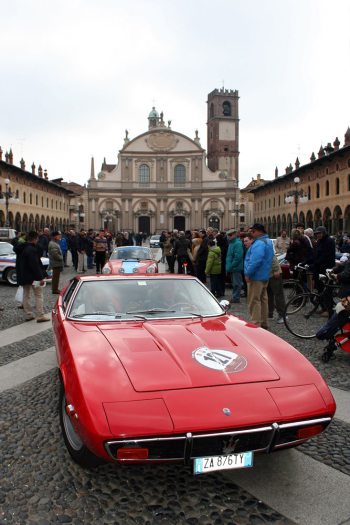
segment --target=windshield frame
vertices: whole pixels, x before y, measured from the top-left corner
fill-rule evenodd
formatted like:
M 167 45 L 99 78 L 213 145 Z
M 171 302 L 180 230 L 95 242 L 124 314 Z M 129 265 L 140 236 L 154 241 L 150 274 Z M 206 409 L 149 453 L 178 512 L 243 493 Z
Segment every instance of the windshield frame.
M 88 287 L 95 283 L 102 286 L 104 279 L 88 280 L 80 279 L 74 290 L 70 295 L 68 302 L 63 298 L 66 318 L 75 322 L 92 323 L 137 322 L 143 322 L 159 320 L 165 320 L 194 319 L 199 320 L 203 318 L 211 318 L 228 314 L 215 297 L 199 280 L 194 277 L 189 279 L 177 279 L 171 278 L 151 279 L 147 276 L 134 278 L 118 276 L 118 279 L 106 279 L 109 291 L 113 282 L 130 281 L 136 282 L 141 284 L 135 284 L 135 288 L 138 286 L 152 286 L 150 293 L 162 283 L 171 281 L 173 285 L 178 287 L 180 282 L 186 287 L 191 287 L 191 283 L 196 282 L 194 290 L 198 290 L 201 299 L 208 297 L 209 303 L 202 302 L 187 307 L 183 310 L 174 310 L 174 308 L 168 308 L 156 307 L 156 302 L 148 308 L 137 306 L 133 308 L 128 307 L 121 311 L 116 307 L 114 316 L 109 312 L 104 316 L 99 314 L 93 317 L 93 314 L 87 315 L 83 312 L 78 311 L 77 301 L 79 300 L 79 293 L 87 293 Z M 200 311 L 204 304 L 208 306 L 206 311 Z M 190 292 L 189 294 L 188 304 L 191 304 Z M 69 294 L 69 287 L 65 294 Z

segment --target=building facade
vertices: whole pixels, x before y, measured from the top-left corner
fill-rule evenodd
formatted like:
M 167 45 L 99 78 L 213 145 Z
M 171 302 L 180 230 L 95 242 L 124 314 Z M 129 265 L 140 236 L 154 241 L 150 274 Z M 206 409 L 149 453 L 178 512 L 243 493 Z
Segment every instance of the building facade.
M 30 172 L 25 169 L 25 162 L 21 158 L 20 167 L 13 164 L 13 154 L 11 150 L 3 156 L 3 152 L 0 146 L 0 226 L 7 226 L 16 230 L 27 232 L 34 229 L 38 230 L 48 226 L 51 230 L 63 230 L 67 228 L 69 220 L 69 207 L 71 192 L 62 186 L 59 182 L 49 181 L 47 171 L 40 166 L 37 171 L 33 162 Z
M 95 229 L 103 227 L 113 232 L 122 230 L 129 231 L 140 231 L 150 233 L 175 229 L 184 230 L 197 227 L 216 227 L 220 229 L 231 227 L 235 211 L 235 204 L 239 198 L 239 139 L 238 92 L 232 90 L 216 89 L 208 95 L 207 123 L 208 137 L 208 165 L 206 161 L 206 153 L 201 145 L 197 130 L 193 139 L 171 129 L 171 121 L 165 122 L 163 113 L 158 114 L 154 107 L 148 117 L 148 131 L 130 140 L 127 130 L 116 164 L 109 164 L 104 160 L 100 172 L 95 176 L 94 162 L 92 158 L 91 171 L 83 201 L 85 218 L 85 222 Z
M 286 173 L 280 177 L 276 168 L 275 178 L 262 184 L 255 184 L 245 189 L 254 194 L 254 216 L 256 221 L 264 224 L 270 236 L 276 237 L 282 228 L 290 232 L 291 228 L 298 222 L 304 223 L 306 227 L 314 228 L 320 225 L 325 226 L 330 234 L 334 234 L 340 231 L 350 232 L 350 127 L 344 135 L 344 145 L 340 148 L 340 142 L 337 137 L 333 144 L 329 143 L 326 147 L 320 146 L 317 158 L 313 152 L 309 163 L 302 166 L 297 158 L 294 169 L 290 164 L 286 169 Z

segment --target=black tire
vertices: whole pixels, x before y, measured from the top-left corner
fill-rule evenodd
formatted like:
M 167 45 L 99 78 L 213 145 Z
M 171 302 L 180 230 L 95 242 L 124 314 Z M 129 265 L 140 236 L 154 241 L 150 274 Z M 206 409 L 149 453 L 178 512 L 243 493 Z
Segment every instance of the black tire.
M 66 399 L 63 385 L 62 382 L 60 386 L 59 407 L 59 411 L 60 423 L 65 444 L 68 451 L 71 456 L 76 463 L 85 468 L 94 468 L 103 463 L 104 461 L 91 452 L 84 444 L 76 432 L 66 411 Z
M 286 279 L 288 280 L 283 280 L 282 284 L 283 288 L 283 292 L 286 304 L 294 297 L 297 295 L 305 293 L 303 288 L 299 281 L 298 281 L 291 279 Z M 290 307 L 292 307 L 293 303 L 290 303 Z M 297 303 L 294 303 L 294 307 L 295 306 L 297 306 Z
M 317 332 L 326 320 L 320 316 L 319 310 L 320 302 L 319 294 L 313 293 L 303 293 L 291 298 L 289 302 L 286 305 L 284 316 L 284 322 L 287 329 L 294 335 L 303 339 L 310 339 L 316 337 Z
M 10 268 L 6 271 L 5 276 L 5 278 L 9 285 L 10 284 L 12 286 L 17 286 L 17 275 L 16 268 Z

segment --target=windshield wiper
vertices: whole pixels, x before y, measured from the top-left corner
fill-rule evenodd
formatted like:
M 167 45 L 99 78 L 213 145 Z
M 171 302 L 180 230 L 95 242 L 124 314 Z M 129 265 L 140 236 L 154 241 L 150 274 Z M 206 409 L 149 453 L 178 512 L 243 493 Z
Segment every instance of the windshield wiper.
M 163 313 L 174 313 L 176 310 L 163 309 L 159 308 L 152 308 L 154 309 L 141 310 L 133 311 L 129 311 L 125 313 L 127 314 L 144 314 Z
M 87 316 L 100 315 L 110 316 L 114 317 L 118 317 L 121 315 L 119 314 L 116 315 L 116 314 L 112 312 L 98 311 L 94 312 L 91 312 L 79 314 L 74 315 L 73 317 L 76 318 L 82 318 Z

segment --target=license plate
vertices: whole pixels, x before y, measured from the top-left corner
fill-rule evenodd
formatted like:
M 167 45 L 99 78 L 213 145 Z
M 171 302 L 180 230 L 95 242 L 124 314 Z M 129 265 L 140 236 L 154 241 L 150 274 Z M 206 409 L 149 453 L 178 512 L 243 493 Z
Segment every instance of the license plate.
M 243 452 L 245 453 L 230 454 L 226 455 L 205 457 L 199 458 L 195 458 L 194 463 L 194 475 L 221 470 L 240 468 L 247 468 L 253 466 L 253 452 Z

